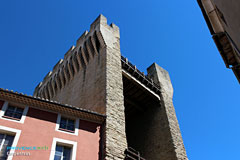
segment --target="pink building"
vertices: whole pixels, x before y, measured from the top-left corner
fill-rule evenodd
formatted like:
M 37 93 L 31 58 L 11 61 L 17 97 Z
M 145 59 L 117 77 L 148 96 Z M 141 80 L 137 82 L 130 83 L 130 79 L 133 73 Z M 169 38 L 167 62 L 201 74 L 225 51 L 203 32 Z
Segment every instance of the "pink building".
M 0 159 L 17 160 L 28 159 L 41 160 L 50 159 L 63 160 L 68 159 L 91 160 L 99 159 L 101 155 L 101 128 L 102 124 L 105 119 L 105 116 L 86 110 L 67 105 L 63 105 L 56 102 L 50 101 L 43 99 L 25 95 L 1 89 L 0 90 L 0 142 L 1 152 Z

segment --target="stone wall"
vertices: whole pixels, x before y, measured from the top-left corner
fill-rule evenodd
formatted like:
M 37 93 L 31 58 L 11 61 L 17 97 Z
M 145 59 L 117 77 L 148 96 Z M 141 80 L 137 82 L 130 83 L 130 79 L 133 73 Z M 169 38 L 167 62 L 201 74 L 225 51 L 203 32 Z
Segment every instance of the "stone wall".
M 101 15 L 91 24 L 90 32 L 86 32 L 78 39 L 76 47 L 71 47 L 69 51 L 65 54 L 64 59 L 58 62 L 53 69 L 35 89 L 34 96 L 38 96 L 46 98 L 66 104 L 68 104 L 98 112 L 107 115 L 103 136 L 105 143 L 103 147 L 104 151 L 103 156 L 107 159 L 124 159 L 124 151 L 127 147 L 125 128 L 124 107 L 123 93 L 122 74 L 121 61 L 119 28 L 115 24 L 107 25 L 107 19 Z
M 158 145 L 158 148 L 154 149 L 151 154 L 158 154 L 155 152 L 159 152 L 159 154 L 158 158 L 162 160 L 186 160 L 188 159 L 186 153 L 181 134 L 178 122 L 173 104 L 172 99 L 173 94 L 173 90 L 172 86 L 168 72 L 159 66 L 155 63 L 149 67 L 148 70 L 148 76 L 153 79 L 153 81 L 159 85 L 161 89 L 161 108 L 157 108 L 151 111 L 154 118 L 153 120 L 152 118 L 152 123 L 151 132 L 149 132 L 150 137 L 154 137 L 158 136 L 157 140 L 152 142 L 154 143 L 157 148 Z M 151 142 L 152 138 L 150 138 Z
M 101 34 L 100 30 L 91 29 L 89 33 L 86 30 L 78 40 L 76 47 L 71 47 L 69 51 L 65 55 L 63 60 L 61 60 L 54 66 L 53 71 L 49 72 L 45 78 L 35 90 L 34 95 L 60 102 L 64 104 L 68 104 L 98 112 L 99 113 L 105 113 L 105 101 L 106 89 L 105 85 L 106 81 L 106 65 L 105 44 Z
M 53 70 L 49 72 L 41 83 L 35 89 L 34 95 L 63 103 L 68 104 L 98 112 L 106 115 L 106 121 L 102 131 L 103 151 L 102 158 L 108 160 L 120 160 L 124 159 L 124 151 L 127 147 L 127 139 L 125 129 L 125 123 L 123 87 L 120 45 L 120 38 L 119 29 L 115 24 L 107 25 L 107 19 L 101 15 L 91 24 L 90 32 L 84 32 L 77 42 L 76 47 L 72 46 L 65 55 L 63 60 L 61 60 L 54 66 Z M 135 120 L 138 118 L 142 125 L 135 129 L 140 133 L 135 137 L 140 137 L 139 140 L 142 140 L 140 148 L 148 159 L 176 160 L 174 159 L 182 160 L 187 159 L 186 154 L 172 101 L 173 89 L 167 72 L 155 64 L 148 69 L 148 75 L 153 81 L 161 86 L 161 104 L 150 106 L 143 117 L 135 117 L 136 119 L 130 122 L 134 127 L 134 123 L 139 123 Z M 144 130 L 147 132 L 140 132 Z

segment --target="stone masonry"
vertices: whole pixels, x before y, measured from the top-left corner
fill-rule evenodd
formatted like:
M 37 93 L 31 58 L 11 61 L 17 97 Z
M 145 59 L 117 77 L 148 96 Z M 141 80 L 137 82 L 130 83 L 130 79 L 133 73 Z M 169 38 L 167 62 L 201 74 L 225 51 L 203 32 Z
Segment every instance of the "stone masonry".
M 123 90 L 123 85 L 121 80 L 122 76 L 121 69 L 120 38 L 119 29 L 115 24 L 107 25 L 107 19 L 101 15 L 91 24 L 90 32 L 85 31 L 82 36 L 78 39 L 76 47 L 71 47 L 69 51 L 65 54 L 64 59 L 59 61 L 55 66 L 51 72 L 49 72 L 42 82 L 36 87 L 34 95 L 51 99 L 51 100 L 84 108 L 104 114 L 107 116 L 105 134 L 105 159 L 124 159 L 124 151 L 127 147 L 125 128 L 124 113 Z
M 148 76 L 153 79 L 153 81 L 159 85 L 160 87 L 161 93 L 160 95 L 162 100 L 161 103 L 161 109 L 157 109 L 154 114 L 160 114 L 156 117 L 158 117 L 158 121 L 155 121 L 155 123 L 159 124 L 159 128 L 156 128 L 153 132 L 153 133 L 157 131 L 157 133 L 155 134 L 160 134 L 160 135 L 165 138 L 162 138 L 159 145 L 164 145 L 160 149 L 161 156 L 159 156 L 159 159 L 166 160 L 174 159 L 179 160 L 187 160 L 187 157 L 180 130 L 179 127 L 178 122 L 173 104 L 172 100 L 173 96 L 173 89 L 170 78 L 168 72 L 155 63 L 154 63 L 147 69 L 148 73 Z M 171 152 L 171 154 L 168 153 Z
M 99 15 L 99 17 L 91 24 L 90 31 L 85 31 L 77 41 L 76 46 L 71 47 L 61 60 L 54 66 L 53 70 L 48 73 L 35 89 L 34 96 L 41 97 L 66 104 L 72 105 L 77 107 L 94 111 L 106 115 L 106 119 L 102 136 L 102 153 L 99 159 L 114 160 L 123 160 L 125 156 L 124 152 L 128 147 L 125 119 L 125 98 L 123 92 L 124 88 L 123 81 L 123 70 L 121 62 L 120 41 L 120 37 L 119 28 L 114 24 L 108 25 L 107 20 L 103 15 Z M 141 128 L 145 128 L 149 131 L 145 135 L 133 131 L 131 134 L 139 135 L 140 141 L 138 144 L 148 159 L 157 160 L 157 159 L 166 160 L 183 160 L 187 159 L 186 154 L 176 116 L 172 101 L 173 90 L 168 73 L 156 64 L 153 64 L 148 70 L 148 75 L 151 79 L 152 84 L 154 82 L 160 86 L 159 102 L 158 106 L 150 106 L 144 119 L 140 116 L 143 123 Z M 152 87 L 145 86 L 149 91 Z

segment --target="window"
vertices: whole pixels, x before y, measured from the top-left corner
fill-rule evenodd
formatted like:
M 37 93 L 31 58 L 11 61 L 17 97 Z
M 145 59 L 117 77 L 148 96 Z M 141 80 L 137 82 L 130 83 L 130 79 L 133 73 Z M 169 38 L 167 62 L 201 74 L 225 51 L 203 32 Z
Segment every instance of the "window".
M 63 139 L 57 138 L 53 138 L 53 142 L 52 144 L 50 156 L 49 160 L 76 160 L 77 150 L 77 142 Z
M 14 118 L 12 119 L 20 120 L 22 116 L 24 109 L 22 108 L 17 107 L 9 105 L 7 108 L 6 112 L 5 112 L 4 116 Z
M 8 156 L 7 152 L 9 151 L 8 147 L 11 147 L 14 139 L 14 136 L 9 135 L 5 134 L 1 134 L 0 132 L 0 158 L 1 160 L 5 160 L 9 157 Z
M 11 148 L 12 149 L 7 148 L 13 146 L 17 146 L 18 141 L 20 137 L 21 131 L 21 130 L 16 129 L 3 126 L 0 125 L 0 160 L 12 160 L 13 156 L 8 156 L 7 152 L 9 155 L 13 155 L 15 151 L 15 150 Z
M 16 122 L 20 123 L 24 123 L 28 109 L 30 107 L 26 106 L 22 105 L 23 104 L 19 104 L 11 103 L 11 101 L 9 105 L 9 102 L 5 101 L 1 111 L 0 112 L 0 119 L 2 119 Z
M 59 129 L 62 129 L 74 132 L 75 130 L 75 124 L 74 120 L 69 119 L 62 117 L 60 122 L 60 126 Z
M 69 134 L 78 135 L 79 121 L 79 119 L 77 118 L 73 119 L 75 118 L 71 117 L 70 118 L 67 116 L 61 116 L 61 114 L 58 114 L 56 125 L 56 126 L 55 130 L 61 132 Z
M 66 146 L 56 145 L 54 160 L 70 160 L 71 156 L 71 150 L 72 150 L 71 148 Z

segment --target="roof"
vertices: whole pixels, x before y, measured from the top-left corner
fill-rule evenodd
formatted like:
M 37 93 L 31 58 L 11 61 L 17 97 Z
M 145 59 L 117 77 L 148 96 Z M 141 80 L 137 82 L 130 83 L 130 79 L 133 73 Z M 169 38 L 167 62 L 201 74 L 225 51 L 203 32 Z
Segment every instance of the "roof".
M 70 114 L 79 118 L 82 119 L 95 122 L 98 123 L 103 123 L 106 117 L 105 115 L 101 114 L 88 110 L 70 105 L 66 104 L 62 104 L 56 101 L 54 101 L 42 98 L 24 94 L 12 91 L 13 90 L 9 91 L 8 89 L 4 89 L 0 88 L 0 99 L 5 100 L 11 101 L 13 102 L 25 104 L 35 108 L 44 109 L 61 113 Z

